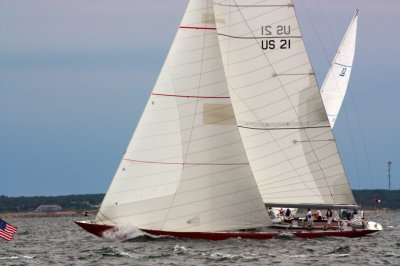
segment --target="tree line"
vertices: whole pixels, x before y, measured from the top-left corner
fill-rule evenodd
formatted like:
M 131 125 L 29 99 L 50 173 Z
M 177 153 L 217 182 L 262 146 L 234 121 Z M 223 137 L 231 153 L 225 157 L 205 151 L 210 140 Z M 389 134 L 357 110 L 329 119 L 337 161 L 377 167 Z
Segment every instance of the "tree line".
M 58 205 L 62 207 L 63 211 L 78 211 L 96 209 L 100 204 L 105 194 L 85 194 L 83 195 L 77 195 L 55 196 L 40 196 L 24 197 L 26 196 L 16 197 L 0 196 L 0 213 L 13 212 L 28 212 L 35 211 L 38 206 L 43 205 Z
M 98 208 L 104 198 L 104 194 L 84 194 L 82 195 L 50 196 L 16 197 L 0 196 L 0 213 L 13 212 L 31 212 L 41 205 L 60 205 L 64 211 L 74 211 L 93 210 Z M 400 190 L 352 190 L 357 203 L 364 209 L 386 208 L 391 209 L 400 209 Z

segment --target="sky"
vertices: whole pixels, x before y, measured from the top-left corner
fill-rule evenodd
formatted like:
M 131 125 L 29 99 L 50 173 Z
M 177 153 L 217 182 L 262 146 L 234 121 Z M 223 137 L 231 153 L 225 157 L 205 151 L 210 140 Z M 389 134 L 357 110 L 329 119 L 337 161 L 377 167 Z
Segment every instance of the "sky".
M 186 8 L 188 0 L 151 0 L 147 1 L 131 0 L 0 0 L 0 195 L 14 196 L 59 195 L 90 193 L 105 193 L 119 164 L 153 87 Z M 387 160 L 392 161 L 392 189 L 400 189 L 400 125 L 399 50 L 400 0 L 294 0 L 296 10 L 305 42 L 320 85 L 323 81 L 341 40 L 356 9 L 360 7 L 356 53 L 347 95 L 334 131 L 350 184 L 353 189 L 388 189 Z

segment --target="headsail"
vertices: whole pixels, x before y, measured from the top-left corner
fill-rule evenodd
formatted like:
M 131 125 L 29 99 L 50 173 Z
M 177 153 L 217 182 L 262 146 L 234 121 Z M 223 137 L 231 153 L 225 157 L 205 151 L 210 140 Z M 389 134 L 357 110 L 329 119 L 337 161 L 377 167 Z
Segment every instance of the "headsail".
M 338 51 L 334 59 L 321 89 L 321 94 L 331 127 L 333 128 L 335 122 L 339 112 L 346 93 L 349 80 L 352 68 L 355 51 L 358 16 L 358 9 L 352 20 L 343 39 Z
M 132 225 L 142 229 L 184 232 L 204 232 L 256 228 L 271 225 L 261 197 L 249 165 L 233 112 L 223 68 L 213 12 L 212 1 L 204 1 L 192 0 L 189 4 L 175 39 L 144 112 L 97 215 L 96 222 L 112 225 Z
M 317 85 L 316 79 L 304 45 L 292 1 L 288 0 L 214 0 L 214 9 L 219 40 L 225 73 L 236 119 L 251 167 L 264 201 L 270 205 L 283 206 L 300 204 L 325 206 L 346 205 L 355 205 L 355 201 L 348 183 Z

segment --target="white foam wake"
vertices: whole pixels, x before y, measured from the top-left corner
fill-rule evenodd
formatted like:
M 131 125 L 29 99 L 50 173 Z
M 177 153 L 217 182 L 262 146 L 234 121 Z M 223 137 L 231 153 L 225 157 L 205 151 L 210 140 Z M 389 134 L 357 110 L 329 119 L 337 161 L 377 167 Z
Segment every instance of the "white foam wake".
M 136 238 L 145 235 L 149 235 L 134 226 L 122 225 L 120 225 L 113 230 L 109 230 L 105 232 L 104 231 L 103 237 L 109 240 L 126 240 Z

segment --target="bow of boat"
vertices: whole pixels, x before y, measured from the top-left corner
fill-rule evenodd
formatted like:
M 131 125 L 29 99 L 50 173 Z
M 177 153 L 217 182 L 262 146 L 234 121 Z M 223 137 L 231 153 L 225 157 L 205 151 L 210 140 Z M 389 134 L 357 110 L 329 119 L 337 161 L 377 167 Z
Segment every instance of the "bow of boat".
M 75 221 L 75 223 L 83 229 L 90 233 L 95 235 L 99 237 L 103 237 L 105 232 L 108 231 L 113 231 L 118 230 L 114 226 L 98 224 L 93 221 L 87 220 L 83 221 Z

